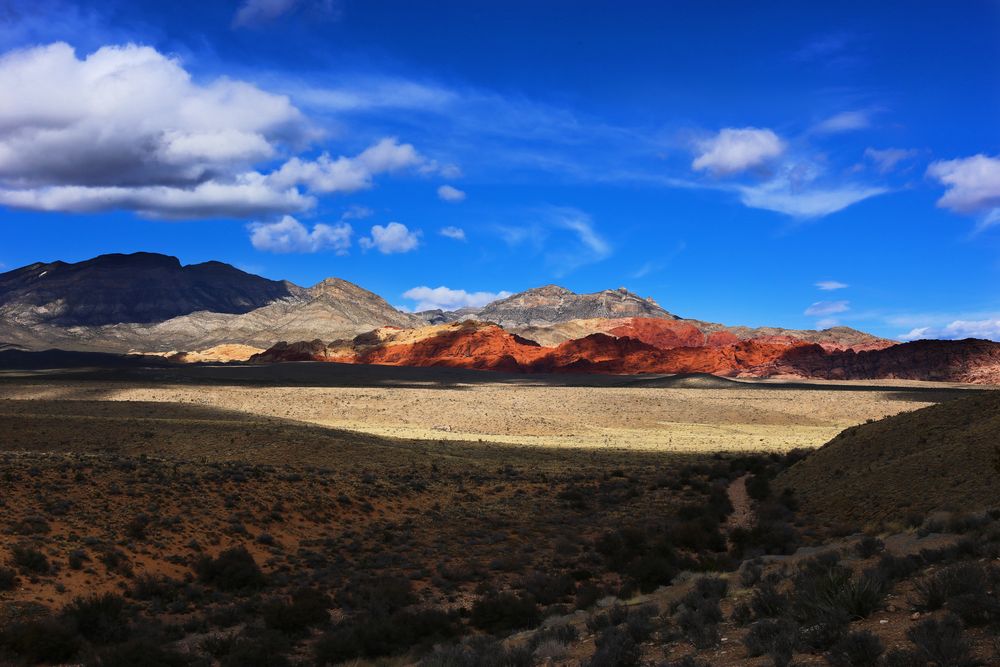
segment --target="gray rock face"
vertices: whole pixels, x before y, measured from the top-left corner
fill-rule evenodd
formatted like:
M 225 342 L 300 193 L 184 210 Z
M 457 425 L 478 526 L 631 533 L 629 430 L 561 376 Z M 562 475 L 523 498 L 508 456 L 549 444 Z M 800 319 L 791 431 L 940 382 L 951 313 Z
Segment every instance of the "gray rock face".
M 274 281 L 244 272 L 224 263 L 214 262 L 182 266 L 177 258 L 153 253 L 104 255 L 78 263 L 36 263 L 0 275 L 0 314 L 24 325 L 47 324 L 64 327 L 75 326 L 97 326 L 118 323 L 154 323 L 199 311 L 226 313 L 245 313 L 277 300 L 298 295 L 302 289 L 287 282 Z
M 166 352 L 172 350 L 198 350 L 224 343 L 237 343 L 266 348 L 281 340 L 348 337 L 382 326 L 414 327 L 424 323 L 420 318 L 398 311 L 380 297 L 345 280 L 330 278 L 308 289 L 283 281 L 272 281 L 215 261 L 183 267 L 176 258 L 146 253 L 131 255 L 107 255 L 76 264 L 35 264 L 0 275 L 0 343 L 34 349 L 57 347 L 70 350 Z
M 577 319 L 645 317 L 671 319 L 679 319 L 661 307 L 653 299 L 640 297 L 623 288 L 587 294 L 578 294 L 556 285 L 548 285 L 519 293 L 487 305 L 478 312 L 478 319 L 497 323 L 505 327 L 545 326 Z

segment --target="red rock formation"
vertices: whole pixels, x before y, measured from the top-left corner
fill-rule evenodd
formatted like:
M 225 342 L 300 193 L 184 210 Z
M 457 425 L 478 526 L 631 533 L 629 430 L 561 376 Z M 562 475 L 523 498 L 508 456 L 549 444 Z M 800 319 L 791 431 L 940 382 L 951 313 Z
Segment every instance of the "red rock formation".
M 494 324 L 470 321 L 409 330 L 385 328 L 358 336 L 354 340 L 325 345 L 320 341 L 279 344 L 252 359 L 261 362 L 310 360 L 409 366 L 436 366 L 516 372 L 564 372 L 630 374 L 653 373 L 708 373 L 726 376 L 766 377 L 775 375 L 827 379 L 909 379 L 1000 384 L 1000 343 L 977 340 L 951 341 L 920 341 L 870 351 L 830 350 L 782 334 L 730 343 L 724 335 L 716 335 L 710 344 L 679 346 L 662 349 L 659 345 L 693 341 L 693 333 L 682 328 L 649 326 L 643 322 L 617 325 L 618 333 L 633 329 L 642 338 L 596 333 L 547 348 L 508 332 Z M 660 320 L 671 326 L 679 323 Z

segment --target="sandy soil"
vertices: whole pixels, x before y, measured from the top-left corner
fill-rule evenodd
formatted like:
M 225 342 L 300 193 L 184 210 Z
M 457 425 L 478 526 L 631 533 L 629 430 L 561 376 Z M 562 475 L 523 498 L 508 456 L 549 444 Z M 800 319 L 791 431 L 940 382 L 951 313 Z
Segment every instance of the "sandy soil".
M 822 445 L 848 426 L 918 408 L 947 398 L 948 387 L 929 392 L 926 387 L 876 385 L 730 382 L 721 386 L 707 381 L 705 388 L 692 381 L 673 387 L 669 381 L 617 379 L 615 384 L 591 386 L 546 384 L 539 382 L 488 381 L 490 374 L 449 376 L 448 383 L 434 383 L 434 368 L 403 383 L 371 382 L 330 382 L 325 386 L 281 386 L 278 382 L 235 382 L 238 373 L 226 368 L 209 384 L 204 377 L 132 378 L 128 381 L 75 380 L 71 375 L 41 379 L 6 377 L 0 385 L 0 399 L 135 401 L 197 405 L 304 422 L 387 437 L 437 441 L 456 440 L 533 445 L 551 447 L 621 448 L 642 451 L 779 451 Z

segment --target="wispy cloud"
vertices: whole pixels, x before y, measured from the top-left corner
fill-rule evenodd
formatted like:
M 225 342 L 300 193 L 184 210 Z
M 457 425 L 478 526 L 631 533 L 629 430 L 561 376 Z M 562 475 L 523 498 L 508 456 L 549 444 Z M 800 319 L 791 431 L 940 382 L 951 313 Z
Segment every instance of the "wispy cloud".
M 233 18 L 232 24 L 234 28 L 258 27 L 271 22 L 294 11 L 305 10 L 309 12 L 313 18 L 318 17 L 330 20 L 338 19 L 341 15 L 342 7 L 339 0 L 243 0 Z
M 804 315 L 811 317 L 826 317 L 837 314 L 846 312 L 850 310 L 849 301 L 843 300 L 835 301 L 821 301 L 815 302 L 805 309 Z
M 591 217 L 583 211 L 570 207 L 549 206 L 537 209 L 530 214 L 531 222 L 513 225 L 496 225 L 494 230 L 506 244 L 512 247 L 522 248 L 541 255 L 547 267 L 559 278 L 583 266 L 604 260 L 614 252 L 612 246 L 597 229 Z
M 815 283 L 815 286 L 822 291 L 833 291 L 847 288 L 848 284 L 834 280 L 826 280 Z
M 915 149 L 901 149 L 897 148 L 877 149 L 869 147 L 864 152 L 865 158 L 873 162 L 880 173 L 885 174 L 891 172 L 902 162 L 915 157 L 919 152 Z
M 870 113 L 866 111 L 844 111 L 827 118 L 813 126 L 813 131 L 820 134 L 833 134 L 854 131 L 869 128 L 871 125 Z

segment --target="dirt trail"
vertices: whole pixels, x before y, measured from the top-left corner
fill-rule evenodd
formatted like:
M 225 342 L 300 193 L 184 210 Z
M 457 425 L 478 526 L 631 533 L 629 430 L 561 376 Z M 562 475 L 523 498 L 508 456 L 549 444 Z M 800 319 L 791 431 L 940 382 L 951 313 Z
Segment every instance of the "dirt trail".
M 728 496 L 734 509 L 727 521 L 727 532 L 737 528 L 749 529 L 752 525 L 754 518 L 754 513 L 752 507 L 752 502 L 748 495 L 746 488 L 746 481 L 750 475 L 746 473 L 732 482 L 727 489 Z

